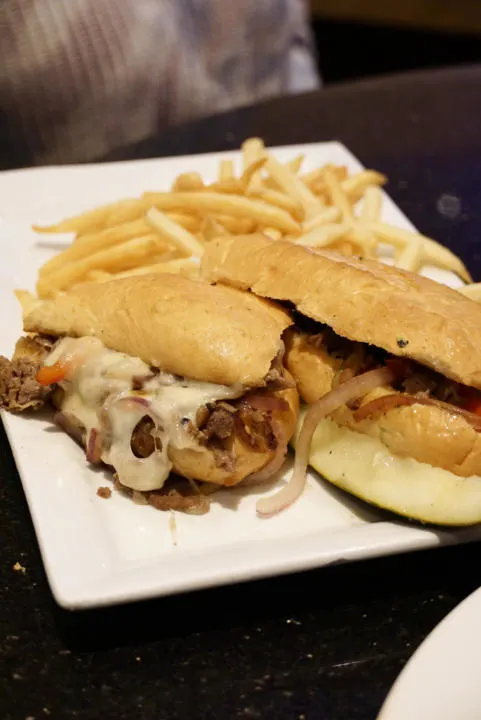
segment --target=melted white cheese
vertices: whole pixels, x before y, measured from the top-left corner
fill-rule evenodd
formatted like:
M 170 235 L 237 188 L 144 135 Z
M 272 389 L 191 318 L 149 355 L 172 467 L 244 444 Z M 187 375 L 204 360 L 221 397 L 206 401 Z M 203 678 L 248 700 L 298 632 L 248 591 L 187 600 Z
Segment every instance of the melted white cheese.
M 114 468 L 122 485 L 137 490 L 161 489 L 172 467 L 168 457 L 168 445 L 181 449 L 199 447 L 185 427 L 189 421 L 194 421 L 199 408 L 217 400 L 238 397 L 244 392 L 242 386 L 226 386 L 180 379 L 168 373 L 159 372 L 146 382 L 141 392 L 132 391 L 133 376 L 148 377 L 152 370 L 141 359 L 106 349 L 99 341 L 92 338 L 65 338 L 55 348 L 47 359 L 46 364 L 67 360 L 71 368 L 67 379 L 59 383 L 64 392 L 61 409 L 79 419 L 86 428 L 88 438 L 92 430 L 100 431 L 104 440 L 101 460 Z M 131 449 L 132 433 L 139 421 L 148 415 L 155 424 L 156 451 L 147 458 L 136 458 Z

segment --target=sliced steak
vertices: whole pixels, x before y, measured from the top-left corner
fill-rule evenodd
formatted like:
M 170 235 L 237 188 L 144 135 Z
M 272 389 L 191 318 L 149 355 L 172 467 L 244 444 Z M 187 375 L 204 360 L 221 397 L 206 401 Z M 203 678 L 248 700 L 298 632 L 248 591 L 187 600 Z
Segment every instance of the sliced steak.
M 202 429 L 202 437 L 207 442 L 214 438 L 221 440 L 227 440 L 233 433 L 235 428 L 234 413 L 234 408 L 232 412 L 221 406 L 215 406 L 215 407 L 206 423 Z
M 39 335 L 35 336 L 23 336 L 17 341 L 12 361 L 0 355 L 0 407 L 15 413 L 30 409 L 35 410 L 41 408 L 52 390 L 38 384 L 35 377 L 44 359 L 53 346 L 54 340 L 45 336 Z
M 38 409 L 43 406 L 51 390 L 40 385 L 35 378 L 41 363 L 37 361 L 22 357 L 11 361 L 0 355 L 0 407 L 13 412 L 20 412 L 29 409 Z
M 277 440 L 272 428 L 269 412 L 254 408 L 246 402 L 243 402 L 236 414 L 236 423 L 240 439 L 252 449 L 263 452 L 276 450 L 277 445 Z
M 288 374 L 283 364 L 283 360 L 284 350 L 281 351 L 272 362 L 271 367 L 264 380 L 266 387 L 272 391 L 277 390 L 290 389 L 295 387 L 295 381 Z

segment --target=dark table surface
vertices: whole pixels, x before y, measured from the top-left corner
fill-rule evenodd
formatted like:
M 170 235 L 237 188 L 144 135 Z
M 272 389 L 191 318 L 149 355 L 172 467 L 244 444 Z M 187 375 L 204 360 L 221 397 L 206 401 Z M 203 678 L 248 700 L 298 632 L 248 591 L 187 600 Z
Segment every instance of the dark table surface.
M 480 543 L 362 562 L 126 606 L 72 614 L 57 607 L 50 594 L 22 489 L 3 430 L 0 436 L 0 537 L 2 553 L 0 568 L 0 717 L 5 720 L 53 718 L 111 719 L 274 718 L 345 720 L 374 719 L 395 677 L 431 628 L 480 583 Z M 198 122 L 114 154 L 113 159 L 192 153 L 235 148 L 249 135 L 261 135 L 270 145 L 340 139 L 365 163 L 388 174 L 390 195 L 423 232 L 436 237 L 462 255 L 477 280 L 481 277 L 481 68 L 463 69 L 405 75 L 331 88 L 318 93 L 270 103 Z M 11 570 L 17 560 L 26 568 L 25 575 Z

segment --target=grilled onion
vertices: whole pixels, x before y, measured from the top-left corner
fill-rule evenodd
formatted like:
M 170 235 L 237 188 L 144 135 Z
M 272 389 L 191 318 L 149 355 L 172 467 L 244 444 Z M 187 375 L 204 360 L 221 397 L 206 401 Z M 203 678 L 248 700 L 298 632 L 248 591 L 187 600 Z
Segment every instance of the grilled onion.
M 347 404 L 379 387 L 391 384 L 396 379 L 393 371 L 386 366 L 369 371 L 346 382 L 327 393 L 311 406 L 306 414 L 296 445 L 296 453 L 293 473 L 289 481 L 278 493 L 258 501 L 256 508 L 258 516 L 269 517 L 276 514 L 290 506 L 303 492 L 306 481 L 306 473 L 312 439 L 319 422 L 340 407 Z

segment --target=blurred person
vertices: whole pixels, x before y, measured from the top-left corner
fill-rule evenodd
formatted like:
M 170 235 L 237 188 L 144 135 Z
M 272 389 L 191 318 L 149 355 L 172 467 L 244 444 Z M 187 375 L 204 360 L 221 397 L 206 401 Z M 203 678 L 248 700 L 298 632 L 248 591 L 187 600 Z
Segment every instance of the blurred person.
M 319 85 L 306 0 L 135 0 L 0 0 L 0 158 L 15 158 L 15 164 L 41 164 L 90 161 L 113 150 L 159 133 L 170 126 L 275 96 L 311 90 Z

